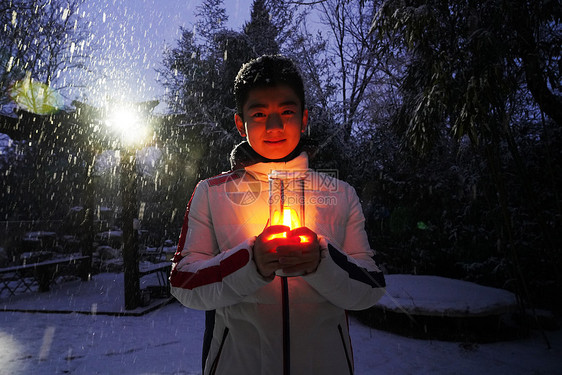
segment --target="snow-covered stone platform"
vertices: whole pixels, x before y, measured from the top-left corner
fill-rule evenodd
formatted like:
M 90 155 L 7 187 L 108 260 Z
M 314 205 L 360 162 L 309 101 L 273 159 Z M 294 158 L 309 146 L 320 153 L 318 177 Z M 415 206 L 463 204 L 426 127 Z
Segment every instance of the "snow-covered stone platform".
M 387 286 L 386 293 L 374 307 L 357 314 L 360 319 L 372 326 L 413 337 L 443 339 L 481 341 L 495 341 L 515 337 L 520 334 L 514 324 L 508 323 L 510 317 L 518 308 L 516 295 L 508 291 L 480 285 L 470 282 L 436 276 L 395 274 L 385 276 Z
M 377 306 L 382 309 L 406 314 L 430 316 L 465 317 L 497 315 L 512 312 L 517 308 L 517 299 L 514 293 L 504 290 L 480 285 L 470 282 L 429 275 L 411 275 L 395 274 L 385 276 L 387 284 L 387 293 L 382 297 Z

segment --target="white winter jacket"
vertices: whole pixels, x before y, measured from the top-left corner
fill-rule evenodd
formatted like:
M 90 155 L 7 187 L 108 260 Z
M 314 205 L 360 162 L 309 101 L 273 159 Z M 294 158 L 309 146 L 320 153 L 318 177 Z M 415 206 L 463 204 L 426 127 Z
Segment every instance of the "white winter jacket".
M 172 294 L 185 306 L 196 309 L 216 311 L 211 316 L 212 339 L 204 367 L 204 374 L 281 374 L 304 375 L 353 374 L 353 360 L 347 322 L 346 311 L 364 309 L 374 305 L 384 292 L 384 277 L 372 258 L 374 253 L 370 248 L 364 228 L 364 218 L 358 197 L 351 185 L 327 175 L 308 170 L 306 182 L 306 226 L 318 234 L 321 248 L 321 260 L 316 272 L 300 277 L 275 277 L 273 281 L 265 280 L 258 272 L 252 256 L 253 242 L 266 226 L 269 215 L 268 201 L 269 189 L 267 174 L 274 169 L 297 170 L 308 169 L 308 156 L 304 152 L 287 163 L 260 163 L 202 181 L 197 186 L 189 203 L 170 277 Z

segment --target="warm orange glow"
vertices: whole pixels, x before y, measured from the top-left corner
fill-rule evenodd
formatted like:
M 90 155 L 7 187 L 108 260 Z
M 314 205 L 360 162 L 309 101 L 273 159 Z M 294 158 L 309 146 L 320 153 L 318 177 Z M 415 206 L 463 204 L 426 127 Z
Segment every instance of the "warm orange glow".
M 300 227 L 300 221 L 298 215 L 294 209 L 288 207 L 284 207 L 282 212 L 278 211 L 275 211 L 274 214 L 271 225 L 282 225 L 287 226 L 292 229 Z
M 273 234 L 270 236 L 269 236 L 267 240 L 271 240 L 277 238 L 286 238 L 287 234 L 286 232 L 282 232 L 284 233 Z
M 288 207 L 284 207 L 282 212 L 279 211 L 275 211 L 272 220 L 271 225 L 281 225 L 289 227 L 292 230 L 300 227 L 301 226 L 299 218 L 295 210 Z M 274 234 L 267 239 L 270 240 L 277 238 L 287 238 L 287 231 L 282 233 Z M 299 236 L 301 243 L 311 242 L 309 238 L 303 235 Z

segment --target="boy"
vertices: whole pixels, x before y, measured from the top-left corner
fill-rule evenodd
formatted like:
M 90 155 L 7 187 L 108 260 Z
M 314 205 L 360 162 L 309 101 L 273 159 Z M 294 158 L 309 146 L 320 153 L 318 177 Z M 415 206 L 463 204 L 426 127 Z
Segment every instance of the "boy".
M 236 106 L 235 123 L 240 134 L 248 139 L 234 149 L 231 156 L 232 171 L 198 183 L 188 206 L 170 278 L 172 294 L 184 305 L 196 309 L 207 310 L 203 357 L 204 374 L 353 374 L 353 363 L 345 309 L 364 309 L 374 305 L 384 292 L 384 277 L 374 262 L 364 229 L 364 218 L 358 198 L 353 188 L 346 183 L 308 169 L 308 155 L 302 149 L 301 135 L 306 129 L 309 114 L 305 108 L 303 82 L 294 64 L 282 56 L 263 56 L 243 65 L 235 81 Z M 276 225 L 268 226 L 269 208 L 268 173 L 273 170 L 306 171 L 306 226 L 290 231 L 288 227 Z M 288 231 L 286 238 L 269 239 L 272 235 Z M 294 240 L 302 235 L 309 239 L 304 244 Z M 281 273 L 302 275 L 293 277 L 276 276 Z

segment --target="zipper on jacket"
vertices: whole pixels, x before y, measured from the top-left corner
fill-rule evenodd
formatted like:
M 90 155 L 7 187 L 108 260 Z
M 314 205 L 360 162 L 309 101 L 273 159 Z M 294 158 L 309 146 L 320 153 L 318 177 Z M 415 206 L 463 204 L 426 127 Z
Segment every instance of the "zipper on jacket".
M 214 375 L 216 372 L 218 365 L 218 364 L 222 351 L 224 345 L 229 331 L 229 327 L 226 327 L 224 331 L 220 346 L 217 355 L 214 360 L 211 367 L 209 374 Z
M 347 348 L 345 342 L 344 334 L 341 325 L 338 324 L 338 329 L 342 343 L 343 348 L 346 358 L 348 366 L 349 372 L 349 374 L 353 375 L 353 367 Z
M 286 276 L 282 276 L 282 310 L 283 344 L 283 375 L 290 375 L 290 363 L 291 365 L 290 356 L 290 327 L 289 304 L 289 299 L 288 282 Z

